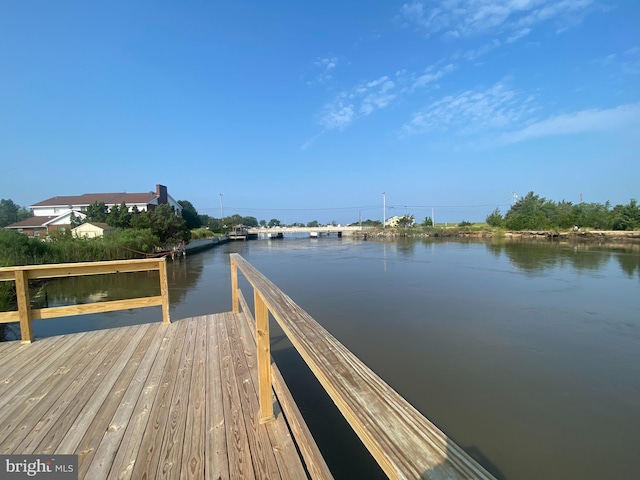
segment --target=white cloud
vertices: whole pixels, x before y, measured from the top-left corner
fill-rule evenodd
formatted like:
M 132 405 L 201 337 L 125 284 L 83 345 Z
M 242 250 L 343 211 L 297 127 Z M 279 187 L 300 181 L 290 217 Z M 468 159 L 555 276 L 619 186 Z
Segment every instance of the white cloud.
M 319 120 L 319 124 L 328 129 L 332 129 L 336 128 L 343 129 L 360 116 L 368 116 L 376 110 L 386 108 L 397 96 L 397 88 L 396 83 L 387 76 L 382 76 L 380 78 L 360 84 L 351 90 L 340 93 L 334 100 L 325 106 Z
M 426 86 L 428 84 L 440 79 L 445 75 L 455 70 L 455 64 L 449 64 L 436 71 L 433 67 L 429 67 L 425 72 L 417 77 L 413 83 L 412 88 L 414 89 Z
M 307 85 L 314 86 L 329 81 L 333 79 L 332 71 L 338 66 L 339 62 L 338 57 L 332 56 L 328 56 L 324 57 L 318 57 L 313 63 L 313 70 L 316 72 L 313 80 L 307 81 Z
M 553 19 L 560 20 L 567 24 L 574 24 L 580 21 L 582 15 L 593 4 L 595 0 L 439 0 L 430 2 L 416 0 L 401 7 L 401 15 L 408 23 L 416 26 L 428 35 L 442 35 L 449 38 L 465 37 L 489 34 L 493 35 L 505 33 L 507 42 L 512 42 L 529 34 L 533 26 Z
M 507 86 L 506 82 L 502 81 L 485 90 L 469 90 L 455 96 L 451 95 L 434 102 L 412 115 L 411 120 L 403 126 L 402 131 L 405 135 L 424 133 L 431 131 L 446 131 L 455 130 L 460 134 L 468 134 L 501 128 L 514 122 L 519 122 L 528 116 L 533 109 L 532 103 L 533 97 L 521 98 L 518 93 Z
M 336 129 L 334 128 L 342 129 L 349 125 L 353 121 L 355 112 L 353 104 L 344 104 L 343 99 L 339 98 L 334 102 L 326 106 L 319 122 L 322 126 L 328 129 Z
M 640 131 L 640 103 L 622 105 L 609 109 L 589 109 L 567 114 L 558 115 L 529 125 L 520 130 L 504 134 L 499 138 L 505 145 L 542 137 L 575 134 L 613 130 L 634 126 Z

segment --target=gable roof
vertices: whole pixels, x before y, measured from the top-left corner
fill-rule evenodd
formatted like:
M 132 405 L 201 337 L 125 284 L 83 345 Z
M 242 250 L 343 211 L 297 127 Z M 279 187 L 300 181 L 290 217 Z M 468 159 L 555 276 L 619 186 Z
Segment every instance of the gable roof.
M 54 220 L 60 216 L 58 215 L 54 216 L 33 216 L 12 224 L 6 226 L 6 228 L 26 228 L 43 227 L 50 222 Z
M 96 202 L 102 202 L 108 205 L 115 205 L 124 202 L 127 204 L 148 204 L 157 198 L 157 194 L 152 192 L 146 193 L 125 193 L 93 193 L 74 196 L 57 196 L 31 205 L 30 208 L 39 207 L 67 207 L 71 205 L 76 206 L 88 206 Z

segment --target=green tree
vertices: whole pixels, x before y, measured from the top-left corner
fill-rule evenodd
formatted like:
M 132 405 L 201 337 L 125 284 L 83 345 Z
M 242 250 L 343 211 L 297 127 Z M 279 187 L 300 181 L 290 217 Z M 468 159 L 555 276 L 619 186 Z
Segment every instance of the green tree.
M 498 228 L 502 227 L 504 224 L 504 219 L 501 212 L 499 208 L 497 207 L 491 214 L 487 216 L 485 222 L 490 226 Z
M 427 216 L 423 222 L 422 225 L 425 227 L 433 227 L 433 221 L 431 217 Z
M 182 216 L 176 215 L 173 208 L 167 204 L 163 204 L 156 207 L 148 213 L 150 223 L 150 227 L 153 235 L 157 236 L 162 244 L 171 243 L 177 243 L 183 240 L 188 241 L 190 237 L 190 232 L 186 227 L 186 223 Z
M 107 223 L 107 208 L 104 202 L 94 202 L 87 207 L 86 214 L 86 221 L 90 222 L 94 222 Z
M 0 200 L 0 227 L 4 227 L 18 221 L 19 206 L 14 203 L 11 199 L 4 199 L 4 198 Z
M 636 199 L 631 199 L 628 205 L 616 205 L 613 210 L 613 230 L 633 230 L 640 229 L 640 207 L 639 207 Z
M 259 222 L 259 224 L 261 227 L 265 227 L 267 226 L 267 222 L 263 219 L 262 218 Z
M 550 217 L 554 214 L 555 204 L 531 192 L 529 192 L 526 196 L 521 198 L 517 203 L 512 206 L 505 216 L 505 226 L 511 230 L 543 230 L 551 227 Z
M 178 200 L 178 204 L 182 205 L 182 216 L 186 223 L 186 228 L 193 229 L 200 228 L 203 224 L 199 216 L 197 211 L 190 201 L 186 200 Z
M 414 216 L 409 214 L 406 214 L 399 218 L 397 222 L 397 226 L 401 228 L 403 228 L 412 227 L 415 223 Z
M 246 217 L 242 217 L 242 224 L 249 227 L 257 227 L 258 225 L 258 221 L 256 217 L 250 216 L 244 216 Z
M 278 219 L 272 218 L 268 223 L 268 227 L 271 228 L 276 226 L 280 226 L 281 224 L 281 223 Z
M 307 223 L 307 227 L 309 227 L 313 228 L 318 227 L 318 221 L 316 220 L 314 220 Z

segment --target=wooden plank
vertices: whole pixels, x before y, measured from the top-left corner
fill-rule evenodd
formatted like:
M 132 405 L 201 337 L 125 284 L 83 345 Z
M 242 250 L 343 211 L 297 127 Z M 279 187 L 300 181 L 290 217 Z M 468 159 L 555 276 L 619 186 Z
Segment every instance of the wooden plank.
M 231 254 L 232 258 L 252 285 L 259 290 L 273 316 L 354 430 L 390 478 L 418 478 L 426 472 L 440 472 L 453 478 L 467 478 L 467 472 L 473 472 L 473 478 L 494 478 L 390 387 L 271 282 L 237 254 Z
M 9 323 L 19 322 L 20 320 L 19 312 L 17 311 L 9 311 L 5 312 L 0 312 L 0 324 Z
M 141 326 L 144 332 L 144 337 L 139 341 L 135 351 L 130 358 L 121 357 L 119 364 L 116 368 L 121 368 L 124 361 L 124 366 L 110 390 L 104 388 L 97 390 L 81 411 L 58 445 L 51 444 L 42 446 L 41 453 L 70 453 L 78 451 L 80 443 L 84 437 L 97 438 L 96 430 L 100 431 L 100 436 L 106 431 L 112 430 L 111 420 L 118 407 L 124 400 L 125 393 L 136 385 L 142 383 L 140 379 L 135 376 L 142 362 L 148 355 L 149 350 L 157 349 L 153 342 L 159 342 L 157 332 L 158 324 L 147 324 Z M 83 449 L 84 458 L 88 458 L 89 452 Z M 92 455 L 96 448 L 91 448 Z
M 0 412 L 12 396 L 19 394 L 14 389 L 32 388 L 31 382 L 40 375 L 43 371 L 51 369 L 51 365 L 69 348 L 81 339 L 83 335 L 79 335 L 75 338 L 68 338 L 64 336 L 59 336 L 46 338 L 32 344 L 23 344 L 19 341 L 11 342 L 16 346 L 2 355 L 2 373 L 0 373 Z M 41 358 L 47 358 L 46 362 L 42 362 Z
M 197 330 L 195 338 L 195 347 L 193 357 L 193 365 L 189 388 L 188 405 L 185 428 L 187 433 L 184 437 L 181 465 L 179 479 L 193 479 L 197 480 L 205 477 L 205 435 L 207 428 L 205 412 L 207 408 L 206 390 L 207 348 L 208 341 L 207 334 L 207 317 L 197 317 L 190 321 L 197 322 Z
M 251 375 L 247 363 L 247 354 L 251 351 L 246 351 L 238 332 L 237 315 L 228 315 L 225 324 L 230 343 L 235 375 L 246 428 L 250 451 L 255 473 L 257 478 L 281 478 L 281 473 L 277 464 L 272 444 L 265 424 L 262 420 L 260 413 L 260 406 L 258 400 L 258 386 L 254 381 L 257 375 Z M 269 402 L 272 406 L 275 400 L 269 383 Z M 281 417 L 280 428 L 287 428 Z M 301 463 L 297 453 L 294 458 L 296 462 Z M 275 422 L 274 416 L 269 424 Z M 270 411 L 273 413 L 273 406 Z
M 280 398 L 274 397 L 274 414 L 276 421 L 266 425 L 267 430 L 282 478 L 296 480 L 307 476 L 295 443 L 291 435 L 288 424 L 289 420 L 280 405 Z M 257 385 L 257 366 L 256 359 L 255 324 L 248 310 L 244 310 L 241 314 L 235 315 L 236 325 L 245 353 L 247 365 L 254 385 Z M 272 374 L 276 374 L 277 370 L 276 364 L 272 362 Z M 245 303 L 240 291 L 240 303 Z M 330 474 L 327 476 L 314 478 L 332 478 Z
M 156 478 L 161 479 L 180 478 L 180 474 L 187 415 L 190 401 L 190 390 L 193 365 L 194 351 L 196 343 L 196 336 L 198 329 L 198 322 L 191 319 L 185 321 L 187 325 L 187 332 L 182 350 L 179 367 L 173 379 L 173 391 L 171 396 L 167 423 L 159 451 L 159 463 Z
M 227 452 L 229 460 L 230 478 L 245 478 L 249 479 L 256 478 L 253 468 L 247 431 L 245 423 L 233 366 L 233 361 L 229 339 L 226 333 L 226 324 L 229 320 L 227 315 L 223 315 L 222 321 L 218 323 L 217 335 L 221 351 L 221 376 L 222 394 L 227 445 Z
M 159 263 L 165 259 L 133 259 L 131 260 L 103 261 L 93 262 L 84 262 L 57 264 L 29 265 L 12 267 L 6 267 L 0 268 L 0 276 L 4 278 L 6 272 L 25 271 L 29 279 L 39 279 L 61 277 L 103 274 L 122 273 L 127 273 L 143 271 L 151 271 L 159 269 Z
M 276 363 L 272 361 L 272 379 L 273 387 L 289 428 L 301 453 L 307 470 L 312 479 L 329 479 L 333 478 L 324 458 L 317 445 L 313 436 L 295 402 Z M 240 333 L 246 345 L 255 345 L 255 322 L 252 317 L 243 294 L 239 290 L 239 300 L 242 313 L 239 317 Z M 285 437 L 279 436 L 274 439 L 276 455 L 281 452 L 284 458 L 292 455 L 296 448 L 290 435 Z M 294 470 L 288 476 L 293 479 L 300 478 L 298 472 Z M 247 355 L 247 361 L 251 364 L 251 356 Z M 250 369 L 254 368 L 249 364 Z
M 162 307 L 163 323 L 167 324 L 171 323 L 170 318 L 170 313 L 169 292 L 167 272 L 166 259 L 163 259 L 159 265 L 160 269 L 159 270 L 161 295 L 162 301 Z
M 118 376 L 113 371 L 121 371 L 124 367 L 144 334 L 144 328 L 138 325 L 130 327 L 124 327 L 120 341 L 111 340 L 109 350 L 102 361 L 93 372 L 88 373 L 86 382 L 82 385 L 78 380 L 78 387 L 74 386 L 66 391 L 42 417 L 28 437 L 16 448 L 16 452 L 35 452 L 42 453 L 53 445 L 57 445 L 69 429 L 84 407 L 94 395 L 97 392 L 104 397 L 111 388 Z
M 152 296 L 139 298 L 82 304 L 38 309 L 31 310 L 33 319 L 45 319 L 79 315 L 97 313 L 102 313 L 114 311 L 157 306 L 163 306 L 163 296 Z
M 162 452 L 160 446 L 167 427 L 175 378 L 177 377 L 180 366 L 181 353 L 185 345 L 185 340 L 189 321 L 176 322 L 179 329 L 172 344 L 155 399 L 151 408 L 147 425 L 139 450 L 139 455 L 134 465 L 131 478 L 135 479 L 148 478 L 155 478 L 160 462 Z
M 224 414 L 221 367 L 221 359 L 222 351 L 218 339 L 217 331 L 224 319 L 223 315 L 208 316 L 207 327 L 207 374 L 206 381 L 207 395 L 206 422 L 205 471 L 211 473 L 211 479 L 229 479 L 230 477 Z
M 154 341 L 150 345 L 137 371 L 134 379 L 127 389 L 107 429 L 90 429 L 82 440 L 78 448 L 79 454 L 79 478 L 91 479 L 112 477 L 125 479 L 132 478 L 133 468 L 139 455 L 143 436 L 149 422 L 150 414 L 162 381 L 164 370 L 168 359 L 175 346 L 174 342 L 185 326 L 182 321 L 176 324 L 158 326 Z
M 62 377 L 58 379 L 48 392 L 29 405 L 23 407 L 20 412 L 3 422 L 2 454 L 25 453 L 17 449 L 27 436 L 36 436 L 48 426 L 57 416 L 61 415 L 68 402 L 79 392 L 84 384 L 90 379 L 118 341 L 122 339 L 123 333 L 111 333 L 110 341 L 99 342 L 93 349 L 83 351 L 81 358 L 74 354 L 73 358 L 68 358 L 69 367 Z M 4 432 L 11 431 L 9 437 L 4 437 Z
M 102 431 L 106 430 L 109 422 L 124 393 L 126 386 L 130 383 L 134 373 L 155 334 L 156 324 L 147 324 L 134 327 L 123 327 L 131 330 L 127 335 L 132 337 L 132 341 L 124 352 L 118 355 L 117 361 L 110 370 L 102 377 L 102 381 L 88 392 L 89 398 L 79 394 L 74 401 L 78 404 L 72 409 L 68 408 L 57 424 L 52 427 L 50 433 L 40 443 L 34 451 L 45 454 L 62 453 L 70 454 L 75 452 L 78 445 L 91 426 L 100 423 L 102 427 Z
M 40 401 L 49 395 L 56 395 L 55 387 L 61 383 L 63 391 L 73 379 L 73 375 L 90 359 L 89 355 L 94 355 L 103 347 L 108 334 L 107 331 L 85 332 L 85 341 L 79 343 L 78 338 L 71 338 L 61 346 L 59 356 L 51 362 L 40 362 L 40 366 L 31 370 L 28 376 L 22 377 L 20 383 L 14 385 L 13 390 L 4 392 L 0 399 L 0 443 L 11 434 L 12 429 L 34 409 Z
M 28 286 L 28 279 L 25 270 L 15 271 L 15 278 L 16 294 L 18 309 L 18 313 L 21 335 L 22 343 L 31 343 L 33 340 L 32 321 L 32 315 L 30 307 L 30 300 Z
M 258 375 L 258 394 L 260 409 L 260 423 L 266 423 L 274 420 L 271 383 L 271 363 L 270 346 L 269 323 L 269 313 L 265 304 L 258 290 L 254 290 L 254 298 L 256 325 L 256 332 Z

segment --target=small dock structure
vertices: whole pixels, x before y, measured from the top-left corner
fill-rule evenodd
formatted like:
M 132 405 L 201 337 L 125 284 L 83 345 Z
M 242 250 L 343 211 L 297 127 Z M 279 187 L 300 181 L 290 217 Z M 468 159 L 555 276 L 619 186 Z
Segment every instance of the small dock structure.
M 238 254 L 231 254 L 232 311 L 173 321 L 169 318 L 165 259 L 1 268 L 0 281 L 15 281 L 18 298 L 18 310 L 0 313 L 0 323 L 19 321 L 23 341 L 0 342 L 0 450 L 3 454 L 78 455 L 78 479 L 128 478 L 213 479 L 242 478 L 324 479 L 332 476 L 270 353 L 269 316 L 273 317 L 389 478 L 492 479 L 490 474 L 365 365 L 291 299 Z M 31 310 L 26 286 L 29 279 L 136 271 L 158 269 L 161 295 L 150 300 L 141 299 Z M 30 325 L 34 319 L 151 306 L 162 306 L 162 322 L 35 339 Z M 250 310 L 239 284 L 239 275 L 253 288 L 254 311 Z

